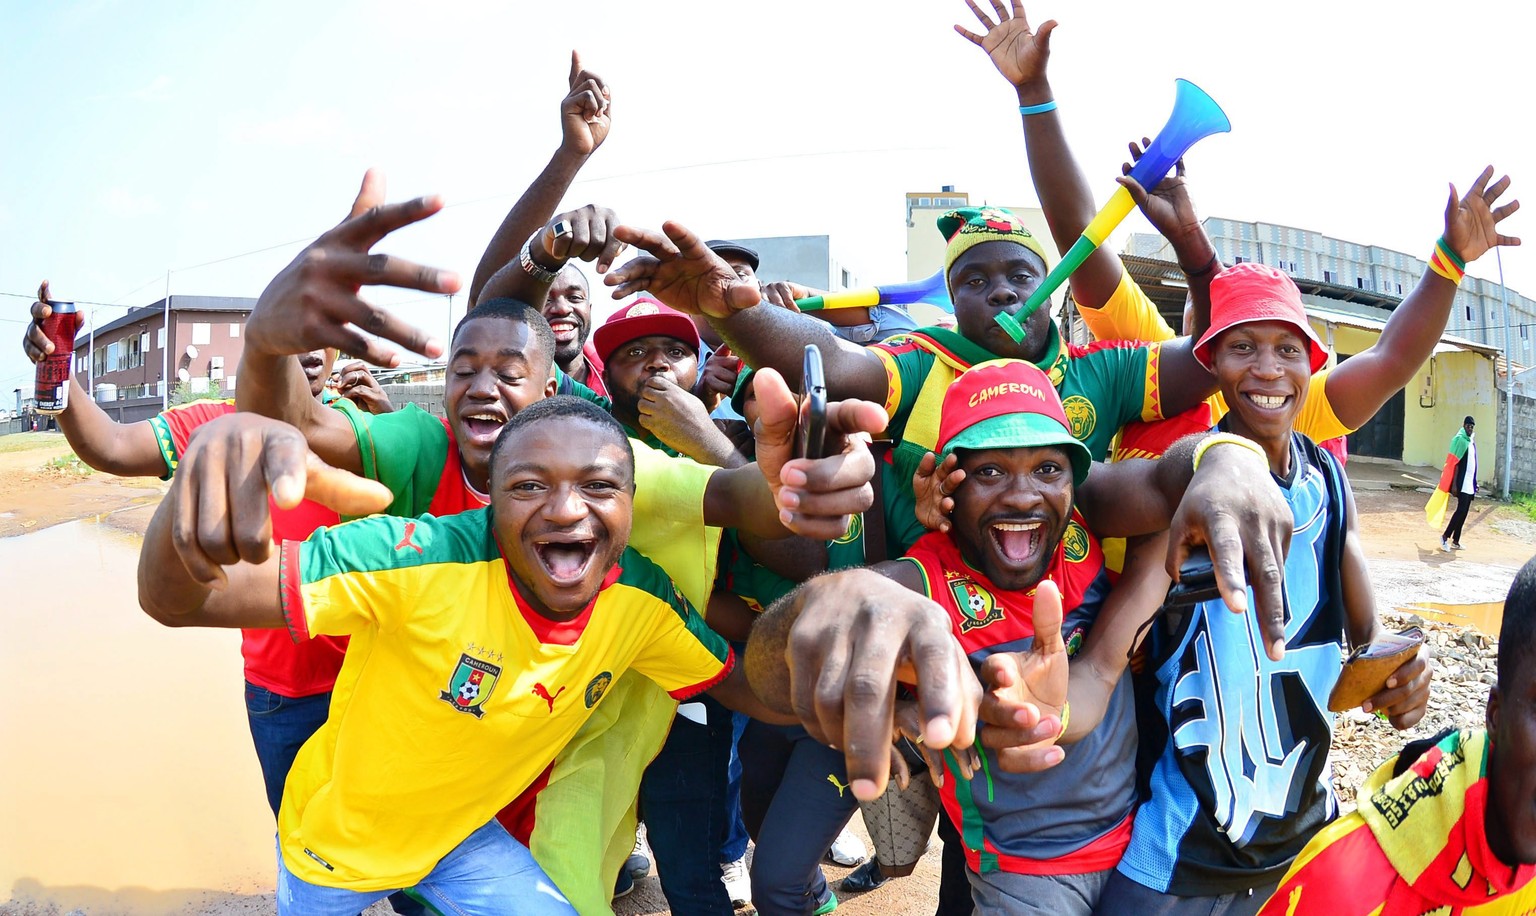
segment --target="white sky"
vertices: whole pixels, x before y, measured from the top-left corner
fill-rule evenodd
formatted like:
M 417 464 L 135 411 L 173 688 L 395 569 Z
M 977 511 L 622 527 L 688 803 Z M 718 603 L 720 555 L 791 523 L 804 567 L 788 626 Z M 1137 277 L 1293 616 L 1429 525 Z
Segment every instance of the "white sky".
M 300 244 L 194 269 L 193 265 L 313 236 L 342 217 L 366 166 L 386 169 L 393 199 L 438 191 L 451 205 L 441 215 L 388 239 L 377 249 L 470 274 L 493 228 L 555 149 L 571 47 L 614 91 L 614 132 L 568 195 L 567 204 L 603 203 L 640 225 L 676 217 L 709 237 L 831 233 L 838 258 L 871 282 L 904 279 L 903 192 L 953 184 L 979 201 L 1033 202 L 1011 87 L 951 25 L 975 23 L 962 0 L 718 2 L 389 2 L 210 4 L 87 2 L 48 5 L 9 0 L 0 3 L 7 53 L 0 64 L 0 294 L 0 329 L 0 393 L 31 380 L 17 341 L 36 282 L 48 277 L 58 298 L 145 305 L 163 295 L 167 268 L 173 294 L 256 295 Z M 1155 133 L 1170 113 L 1175 76 L 1197 81 L 1228 111 L 1234 132 L 1204 140 L 1187 159 L 1201 213 L 1291 225 L 1425 255 L 1440 232 L 1447 181 L 1463 189 L 1486 163 L 1512 175 L 1533 208 L 1506 225 L 1536 246 L 1536 130 L 1529 107 L 1536 81 L 1528 50 L 1536 14 L 1519 2 L 1290 2 L 1071 3 L 1049 0 L 1028 7 L 1034 21 L 1058 18 L 1051 75 L 1071 139 L 1102 200 L 1111 193 L 1127 139 Z M 417 322 L 446 330 L 446 304 L 401 291 L 375 293 Z M 1536 296 L 1536 247 L 1503 259 L 1509 286 Z M 1471 272 L 1496 277 L 1492 253 Z M 98 309 L 98 325 L 123 313 Z M 1146 229 L 1138 213 L 1125 226 Z

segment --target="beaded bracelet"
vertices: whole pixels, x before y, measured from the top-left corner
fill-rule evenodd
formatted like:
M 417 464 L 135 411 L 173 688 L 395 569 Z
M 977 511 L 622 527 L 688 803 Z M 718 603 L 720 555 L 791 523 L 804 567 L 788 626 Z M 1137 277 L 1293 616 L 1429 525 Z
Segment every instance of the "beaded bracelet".
M 1057 109 L 1057 102 L 1053 99 L 1046 102 L 1035 105 L 1021 106 L 1019 108 L 1020 113 L 1025 116 L 1046 113 Z
M 1431 270 L 1458 286 L 1464 276 L 1466 264 L 1450 247 L 1442 236 L 1436 243 L 1428 263 Z

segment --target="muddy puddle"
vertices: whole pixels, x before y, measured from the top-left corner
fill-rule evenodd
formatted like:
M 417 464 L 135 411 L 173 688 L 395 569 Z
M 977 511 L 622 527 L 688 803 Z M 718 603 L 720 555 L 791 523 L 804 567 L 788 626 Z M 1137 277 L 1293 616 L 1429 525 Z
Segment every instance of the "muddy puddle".
M 1486 635 L 1497 638 L 1500 631 L 1504 601 L 1464 604 L 1450 604 L 1423 602 L 1405 606 L 1401 609 L 1424 617 L 1456 625 L 1474 627 Z
M 270 893 L 274 870 L 273 827 L 246 723 L 238 632 L 163 628 L 139 611 L 135 592 L 139 536 L 94 518 L 0 540 L 0 825 L 0 913 L 80 910 L 89 913 L 223 912 L 222 905 Z

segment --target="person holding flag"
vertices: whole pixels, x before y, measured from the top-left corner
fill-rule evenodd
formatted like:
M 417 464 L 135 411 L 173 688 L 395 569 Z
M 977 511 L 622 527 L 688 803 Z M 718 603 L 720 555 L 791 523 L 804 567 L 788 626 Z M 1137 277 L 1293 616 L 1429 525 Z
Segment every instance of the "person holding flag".
M 1438 485 L 1425 509 L 1428 525 L 1438 527 L 1443 518 L 1450 495 L 1454 494 L 1457 501 L 1456 507 L 1442 534 L 1441 549 L 1446 551 L 1463 549 L 1460 542 L 1463 526 L 1476 490 L 1477 456 L 1474 440 L 1475 422 L 1473 416 L 1465 416 L 1463 424 L 1451 441 L 1447 457 Z

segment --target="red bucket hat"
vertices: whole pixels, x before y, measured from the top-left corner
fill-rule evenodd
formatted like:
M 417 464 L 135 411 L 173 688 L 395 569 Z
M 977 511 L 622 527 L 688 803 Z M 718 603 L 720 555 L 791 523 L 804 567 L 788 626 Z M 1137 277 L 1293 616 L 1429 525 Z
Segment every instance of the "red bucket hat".
M 1211 282 L 1211 326 L 1195 345 L 1192 355 L 1209 370 L 1213 369 L 1210 354 L 1211 345 L 1220 334 L 1237 325 L 1262 321 L 1278 321 L 1290 324 L 1308 340 L 1311 372 L 1315 373 L 1327 362 L 1328 352 L 1307 320 L 1299 289 L 1287 274 L 1275 268 L 1256 263 L 1242 263 L 1221 271 Z
M 600 361 L 606 363 L 612 353 L 625 343 L 642 337 L 657 336 L 670 337 L 684 342 L 697 354 L 700 350 L 700 338 L 696 327 L 688 317 L 653 298 L 641 297 L 615 313 L 594 332 L 592 339 L 593 346 Z
M 1092 461 L 1088 448 L 1073 436 L 1060 397 L 1047 375 L 1035 365 L 1021 360 L 1006 359 L 984 362 L 961 374 L 947 389 L 942 405 L 937 448 L 941 460 L 957 449 L 996 449 L 1051 446 L 1064 446 L 1073 465 L 1074 482 L 1080 485 L 1087 477 Z

